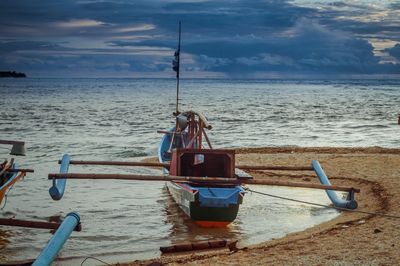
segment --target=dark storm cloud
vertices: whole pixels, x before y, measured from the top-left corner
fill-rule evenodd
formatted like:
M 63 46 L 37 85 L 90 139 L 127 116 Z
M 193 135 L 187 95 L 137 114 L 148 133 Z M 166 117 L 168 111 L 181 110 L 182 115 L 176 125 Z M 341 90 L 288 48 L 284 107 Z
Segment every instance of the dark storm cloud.
M 386 9 L 375 9 L 363 4 L 350 4 L 346 2 L 336 2 L 329 5 L 313 6 L 299 6 L 290 1 L 154 1 L 25 1 L 18 0 L 0 2 L 0 67 L 26 70 L 48 70 L 67 69 L 71 71 L 83 69 L 88 72 L 107 71 L 112 76 L 113 72 L 135 73 L 158 72 L 173 76 L 170 66 L 171 54 L 176 45 L 177 20 L 183 21 L 183 70 L 187 72 L 216 72 L 226 76 L 252 76 L 256 73 L 280 72 L 284 76 L 291 73 L 322 74 L 385 74 L 398 73 L 399 68 L 397 62 L 382 64 L 368 38 L 380 38 L 400 42 L 399 20 L 393 13 L 399 5 L 393 3 Z M 393 58 L 398 58 L 397 46 L 386 50 Z M 368 18 L 380 12 L 388 12 L 382 20 Z
M 394 2 L 385 8 L 384 4 L 377 1 L 375 5 L 353 5 L 351 11 L 346 10 L 336 14 L 342 18 L 339 20 L 333 16 L 332 20 L 335 26 L 343 30 L 357 34 L 379 34 L 382 36 L 392 38 L 394 37 L 400 40 L 400 33 L 399 29 L 400 23 L 398 10 L 399 9 Z M 397 6 L 400 6 L 398 3 Z
M 273 38 L 239 37 L 234 37 L 230 39 L 211 39 L 203 41 L 193 42 L 187 41 L 182 51 L 189 54 L 196 55 L 196 59 L 203 70 L 212 71 L 220 71 L 237 75 L 237 72 L 266 71 L 312 71 L 324 73 L 368 73 L 379 72 L 379 59 L 374 56 L 372 45 L 365 40 L 354 38 L 346 32 L 330 30 L 314 21 L 306 19 L 300 19 L 291 29 L 290 34 Z M 140 45 L 157 46 L 173 46 L 175 43 L 159 41 L 143 41 Z M 114 42 L 113 45 L 127 47 L 139 44 L 135 42 Z
M 391 48 L 386 49 L 384 50 L 390 54 L 388 55 L 390 55 L 396 58 L 400 61 L 400 44 L 396 44 L 395 46 Z
M 22 50 L 25 50 L 30 49 L 38 51 L 42 50 L 46 51 L 53 50 L 59 50 L 64 49 L 58 44 L 50 42 L 38 41 L 0 41 L 0 54 L 4 55 Z

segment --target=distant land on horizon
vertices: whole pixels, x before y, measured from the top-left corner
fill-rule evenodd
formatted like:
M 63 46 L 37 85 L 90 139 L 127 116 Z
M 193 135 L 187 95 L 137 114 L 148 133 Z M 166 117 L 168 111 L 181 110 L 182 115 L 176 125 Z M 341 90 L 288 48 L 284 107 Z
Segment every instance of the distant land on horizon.
M 21 73 L 14 71 L 0 71 L 0 78 L 5 78 L 9 77 L 18 78 L 25 78 L 26 76 L 26 74 L 21 72 Z

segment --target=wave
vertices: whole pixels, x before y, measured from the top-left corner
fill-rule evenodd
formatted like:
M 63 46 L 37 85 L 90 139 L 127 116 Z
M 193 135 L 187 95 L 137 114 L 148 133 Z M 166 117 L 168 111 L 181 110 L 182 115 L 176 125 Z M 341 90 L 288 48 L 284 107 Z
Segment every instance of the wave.
M 357 129 L 377 129 L 390 128 L 390 126 L 389 125 L 375 124 L 370 124 L 366 125 L 354 125 L 344 126 L 344 128 Z
M 141 157 L 149 156 L 150 155 L 146 152 L 142 150 L 125 150 L 127 151 L 117 152 L 112 154 L 116 157 L 124 158 Z

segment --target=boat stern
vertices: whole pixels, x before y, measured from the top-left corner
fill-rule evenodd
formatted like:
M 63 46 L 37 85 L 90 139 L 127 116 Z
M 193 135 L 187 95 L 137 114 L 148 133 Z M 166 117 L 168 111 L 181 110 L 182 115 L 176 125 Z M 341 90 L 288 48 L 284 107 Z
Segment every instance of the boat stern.
M 232 188 L 202 187 L 196 188 L 198 192 L 196 195 L 196 199 L 193 203 L 191 201 L 190 214 L 191 219 L 199 226 L 208 228 L 213 227 L 225 227 L 235 220 L 238 214 L 239 206 L 243 201 L 243 198 L 245 191 L 242 186 L 237 186 Z

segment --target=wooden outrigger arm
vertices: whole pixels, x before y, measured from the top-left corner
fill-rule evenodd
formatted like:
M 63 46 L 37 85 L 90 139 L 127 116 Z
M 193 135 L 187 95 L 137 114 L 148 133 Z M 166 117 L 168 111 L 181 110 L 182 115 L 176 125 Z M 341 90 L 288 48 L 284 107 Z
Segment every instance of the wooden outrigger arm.
M 169 163 L 143 162 L 137 162 L 115 161 L 94 161 L 74 160 L 70 160 L 69 164 L 84 165 L 98 165 L 121 166 L 133 166 L 152 167 L 156 167 L 169 168 Z M 244 170 L 270 170 L 293 171 L 312 171 L 314 170 L 312 166 L 284 166 L 262 165 L 236 165 L 236 169 L 237 168 Z M 61 160 L 59 160 L 58 163 L 61 164 Z
M 10 218 L 0 218 L 0 225 L 5 226 L 22 227 L 26 228 L 45 229 L 51 229 L 55 230 L 59 228 L 61 224 L 62 223 L 50 222 L 34 221 L 22 220 Z M 81 226 L 79 223 L 74 230 L 75 231 L 81 231 Z
M 241 184 L 260 185 L 283 186 L 292 187 L 307 188 L 342 191 L 348 192 L 352 191 L 357 193 L 361 191 L 357 188 L 349 187 L 335 186 L 331 185 L 311 184 L 291 182 L 288 182 L 269 180 L 240 179 L 236 178 L 208 177 L 195 177 L 183 176 L 161 175 L 145 175 L 123 174 L 97 174 L 75 173 L 48 173 L 48 179 L 108 179 L 149 181 L 179 181 L 192 182 L 202 184 L 211 184 L 236 185 Z
M 99 165 L 118 166 L 128 166 L 157 167 L 169 167 L 169 164 L 165 163 L 142 162 L 138 162 L 118 161 L 93 161 L 75 160 L 71 160 L 70 159 L 69 164 L 84 165 Z M 59 160 L 58 163 L 61 164 L 62 160 Z

